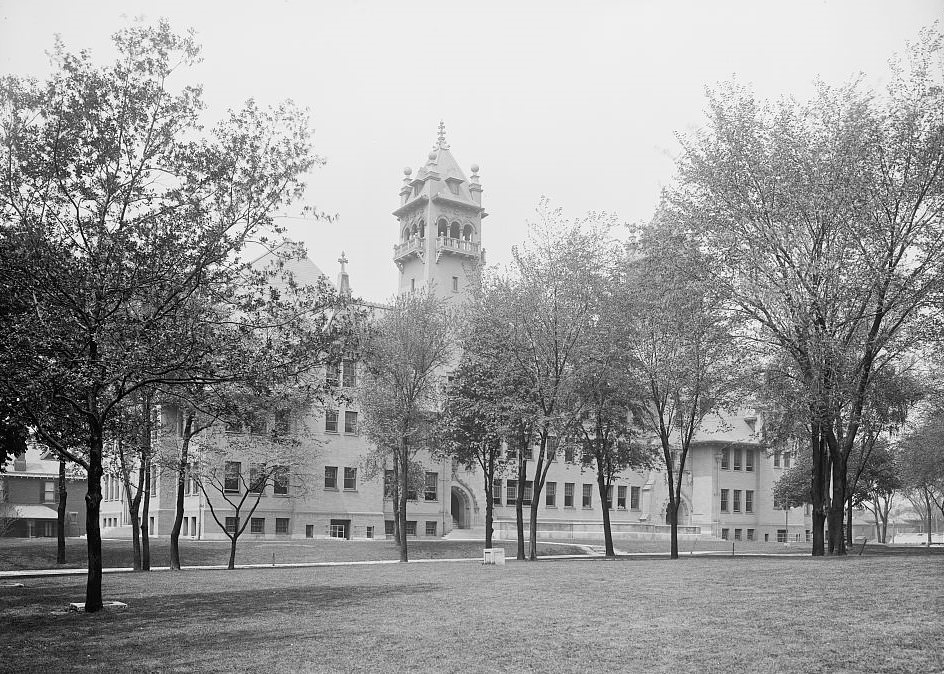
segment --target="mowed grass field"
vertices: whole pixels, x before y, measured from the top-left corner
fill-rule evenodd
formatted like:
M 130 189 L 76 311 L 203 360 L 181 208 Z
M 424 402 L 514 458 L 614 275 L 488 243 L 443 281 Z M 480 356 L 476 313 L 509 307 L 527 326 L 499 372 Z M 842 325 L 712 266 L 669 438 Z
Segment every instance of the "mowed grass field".
M 164 572 L 105 576 L 106 599 L 125 601 L 129 608 L 88 615 L 63 611 L 68 602 L 82 599 L 83 579 L 66 577 L 25 579 L 26 587 L 0 589 L 0 670 L 14 672 L 53 671 L 169 671 L 192 672 L 241 671 L 403 671 L 444 672 L 517 671 L 776 672 L 938 672 L 944 668 L 944 557 L 934 556 L 824 558 L 697 557 L 681 559 L 560 560 L 486 567 L 472 561 L 318 568 Z

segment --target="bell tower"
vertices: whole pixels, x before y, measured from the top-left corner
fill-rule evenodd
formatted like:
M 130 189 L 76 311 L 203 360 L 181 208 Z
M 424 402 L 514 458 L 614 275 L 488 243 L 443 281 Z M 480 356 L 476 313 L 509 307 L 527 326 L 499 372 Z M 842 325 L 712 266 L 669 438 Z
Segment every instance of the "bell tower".
M 424 165 L 414 173 L 410 167 L 405 168 L 403 182 L 400 192 L 400 207 L 392 213 L 398 220 L 399 233 L 398 242 L 394 247 L 394 259 L 399 271 L 399 293 L 427 287 L 433 287 L 437 295 L 447 298 L 464 296 L 472 273 L 485 262 L 485 252 L 482 246 L 482 219 L 487 215 L 481 205 L 482 188 L 479 182 L 478 165 L 471 165 L 471 178 L 467 178 L 450 151 L 446 141 L 444 123 L 440 122 L 437 139 Z

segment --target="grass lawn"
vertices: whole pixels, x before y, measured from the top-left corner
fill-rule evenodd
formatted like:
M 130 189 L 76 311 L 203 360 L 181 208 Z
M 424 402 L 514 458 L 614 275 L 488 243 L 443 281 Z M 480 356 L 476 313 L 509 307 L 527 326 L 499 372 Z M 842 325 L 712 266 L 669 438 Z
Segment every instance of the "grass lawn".
M 25 588 L 0 589 L 0 670 L 9 671 L 445 671 L 642 671 L 911 672 L 944 670 L 944 560 L 938 555 L 902 557 L 797 558 L 695 557 L 672 562 L 660 559 L 566 560 L 487 567 L 471 562 L 291 569 L 125 574 L 105 578 L 106 598 L 127 602 L 129 608 L 90 615 L 62 612 L 68 601 L 82 600 L 83 580 L 67 577 L 27 579 Z
M 297 540 L 273 541 L 255 541 L 247 539 L 238 541 L 236 564 L 296 563 L 301 562 L 399 560 L 399 549 L 393 541 Z M 0 571 L 61 568 L 56 565 L 56 540 L 52 538 L 20 539 L 0 537 Z M 482 544 L 470 541 L 432 540 L 410 540 L 408 546 L 411 559 L 482 558 Z M 195 541 L 181 539 L 181 562 L 183 566 L 226 565 L 229 557 L 230 541 Z M 105 539 L 103 543 L 103 564 L 105 568 L 132 566 L 132 543 L 130 539 Z M 85 538 L 67 538 L 67 568 L 87 568 L 87 546 Z M 169 539 L 162 538 L 150 540 L 152 567 L 169 566 Z M 574 545 L 553 543 L 539 546 L 539 555 L 582 554 L 582 550 Z M 516 549 L 514 543 L 504 543 L 507 555 L 514 556 Z

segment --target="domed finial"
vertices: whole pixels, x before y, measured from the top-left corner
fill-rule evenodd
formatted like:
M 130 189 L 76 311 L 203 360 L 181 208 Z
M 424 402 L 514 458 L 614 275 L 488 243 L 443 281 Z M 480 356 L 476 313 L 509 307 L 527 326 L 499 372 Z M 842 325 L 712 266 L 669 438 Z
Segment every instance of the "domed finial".
M 408 166 L 403 168 L 403 174 L 408 177 L 412 174 L 412 168 Z
M 441 149 L 448 149 L 449 147 L 446 141 L 445 132 L 445 128 L 444 121 L 441 120 L 438 128 L 437 147 Z
M 478 173 L 479 169 L 479 166 L 476 164 L 472 164 L 471 167 L 471 171 L 473 174 Z
M 431 162 L 436 160 L 437 156 L 437 153 L 435 149 L 429 152 L 428 157 L 428 158 Z

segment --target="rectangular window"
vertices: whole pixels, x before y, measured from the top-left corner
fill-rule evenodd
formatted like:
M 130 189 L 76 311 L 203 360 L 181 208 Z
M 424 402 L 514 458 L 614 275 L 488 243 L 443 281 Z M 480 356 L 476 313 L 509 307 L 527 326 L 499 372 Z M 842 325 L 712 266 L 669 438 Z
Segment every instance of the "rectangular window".
M 264 492 L 265 483 L 266 481 L 265 464 L 259 463 L 250 463 L 250 471 L 249 492 L 252 494 L 260 494 Z
M 56 501 L 55 481 L 45 481 L 43 487 L 42 502 L 47 503 L 51 503 Z
M 730 465 L 729 460 L 730 450 L 726 448 L 722 450 L 721 457 L 721 469 L 729 469 Z
M 417 526 L 416 521 L 406 521 L 406 535 L 411 536 L 416 536 Z
M 249 431 L 251 435 L 265 435 L 267 428 L 267 422 L 265 418 L 255 415 L 251 415 L 249 419 Z
M 516 504 L 517 500 L 517 480 L 509 479 L 506 482 L 506 503 L 510 505 Z
M 546 447 L 548 461 L 556 461 L 556 457 L 559 446 L 559 442 L 558 437 L 548 437 Z
M 738 528 L 735 528 L 734 533 L 734 541 L 738 541 L 742 540 L 742 529 Z
M 238 518 L 234 517 L 225 517 L 225 529 L 227 533 L 231 534 L 235 534 L 237 530 L 238 526 Z
M 343 386 L 345 387 L 352 388 L 356 386 L 356 361 L 351 359 L 347 359 L 343 361 Z
M 533 446 L 529 444 L 524 452 L 524 456 L 526 460 L 530 461 L 533 460 Z
M 548 482 L 545 486 L 546 497 L 545 501 L 546 507 L 556 507 L 556 482 Z
M 565 462 L 570 463 L 574 463 L 575 453 L 574 448 L 569 445 L 565 447 L 564 453 L 565 457 Z
M 745 490 L 745 513 L 752 513 L 753 509 L 754 491 L 752 490 Z
M 437 536 L 437 521 L 426 521 L 425 526 L 425 532 L 427 536 Z
M 733 512 L 741 512 L 741 490 L 733 490 Z
M 522 504 L 530 506 L 532 501 L 533 495 L 533 481 L 527 479 L 524 483 L 524 487 L 522 495 Z
M 787 543 L 787 529 L 777 529 L 777 543 Z
M 224 492 L 231 493 L 238 493 L 240 490 L 241 480 L 240 476 L 241 470 L 241 462 L 227 461 L 224 468 Z
M 367 526 L 366 529 L 366 538 L 368 539 L 372 539 L 375 537 L 374 534 L 374 526 Z
M 640 504 L 641 488 L 637 486 L 632 486 L 630 491 L 631 497 L 631 506 L 630 506 L 632 510 L 640 510 Z
M 745 470 L 751 473 L 754 469 L 754 450 L 748 448 L 745 452 Z
M 276 527 L 275 534 L 289 534 L 289 518 L 276 518 Z
M 565 483 L 564 488 L 564 508 L 574 508 L 574 499 L 575 483 Z
M 733 450 L 733 470 L 738 471 L 742 470 L 742 451 L 739 447 Z
M 781 463 L 780 458 L 781 460 L 781 453 L 780 451 L 776 451 L 775 450 L 773 460 L 774 458 L 773 464 L 775 468 L 779 468 Z
M 345 411 L 345 433 L 350 434 L 357 434 L 357 427 L 358 413 L 353 411 Z
M 273 472 L 273 495 L 287 496 L 289 488 L 289 470 L 287 466 L 275 466 Z
M 357 486 L 356 474 L 357 470 L 353 467 L 344 467 L 344 490 L 356 490 Z
M 393 498 L 394 494 L 394 471 L 388 468 L 384 473 L 384 498 Z
M 791 452 L 788 451 L 783 453 L 783 468 L 790 468 L 791 464 Z
M 325 489 L 337 489 L 337 480 L 338 468 L 334 466 L 325 466 L 325 476 L 324 485 Z
M 250 523 L 250 532 L 253 534 L 263 534 L 265 529 L 265 518 L 260 518 L 252 517 Z
M 492 493 L 493 504 L 500 506 L 502 505 L 502 479 L 496 479 L 493 484 Z
M 457 293 L 459 290 L 459 278 L 453 275 L 452 280 L 452 292 Z
M 154 497 L 157 495 L 158 479 L 158 470 L 156 466 L 152 466 L 150 470 L 150 496 Z
M 607 487 L 606 494 L 606 507 L 609 511 L 613 509 L 613 489 L 612 485 Z
M 338 410 L 325 410 L 325 431 L 329 433 L 338 433 Z
M 582 508 L 592 508 L 592 484 L 582 484 Z
M 289 435 L 291 428 L 291 413 L 287 410 L 277 410 L 275 414 L 274 429 L 278 435 Z
M 384 528 L 386 536 L 393 536 L 395 532 L 395 522 L 392 520 L 385 520 Z
M 329 526 L 329 538 L 346 539 L 347 537 L 347 528 L 345 524 L 332 520 Z
M 747 528 L 747 540 L 752 542 L 755 538 L 755 530 L 751 528 Z
M 728 540 L 729 538 L 729 529 L 727 528 L 722 528 L 721 533 L 721 539 L 724 540 Z
M 438 501 L 438 473 L 434 472 L 426 472 L 425 477 L 424 501 Z
M 627 504 L 627 487 L 624 485 L 619 485 L 617 491 L 617 508 L 621 510 L 626 510 Z
M 721 489 L 721 512 L 729 512 L 729 489 Z
M 340 363 L 329 363 L 326 367 L 326 383 L 331 386 L 337 386 L 340 382 Z

